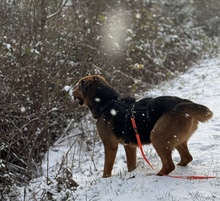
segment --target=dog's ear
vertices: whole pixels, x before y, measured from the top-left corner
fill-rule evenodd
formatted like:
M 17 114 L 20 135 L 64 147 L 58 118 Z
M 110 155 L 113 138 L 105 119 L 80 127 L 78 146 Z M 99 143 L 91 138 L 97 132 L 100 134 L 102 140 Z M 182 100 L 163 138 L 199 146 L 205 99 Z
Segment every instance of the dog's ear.
M 92 80 L 88 80 L 82 79 L 80 84 L 82 95 L 85 97 L 89 87 L 90 87 L 93 81 Z
M 98 75 L 94 75 L 93 78 L 94 82 L 99 81 L 101 78 L 102 77 Z
M 87 93 L 89 88 L 94 84 L 98 84 L 99 82 L 106 83 L 107 83 L 103 77 L 99 75 L 91 75 L 93 76 L 88 76 L 83 79 L 83 77 L 79 84 L 79 86 L 83 96 L 85 97 Z
M 94 75 L 93 77 L 94 81 L 102 81 L 106 82 L 105 78 L 101 77 L 103 76 L 98 75 Z

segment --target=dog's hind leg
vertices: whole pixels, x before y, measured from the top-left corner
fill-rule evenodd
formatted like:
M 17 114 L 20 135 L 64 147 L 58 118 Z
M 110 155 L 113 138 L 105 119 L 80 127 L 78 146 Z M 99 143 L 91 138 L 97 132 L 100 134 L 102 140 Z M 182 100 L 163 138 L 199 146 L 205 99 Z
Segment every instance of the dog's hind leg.
M 181 166 L 185 166 L 193 160 L 193 158 L 188 149 L 188 147 L 187 142 L 191 135 L 194 133 L 198 126 L 198 121 L 191 118 L 190 120 L 188 117 L 188 123 L 185 124 L 185 133 L 186 139 L 180 144 L 179 144 L 176 146 L 175 147 L 179 153 L 181 158 L 181 160 L 177 165 Z M 185 120 L 181 121 L 184 122 L 184 121 Z M 182 138 L 183 140 L 183 137 Z
M 164 115 L 158 120 L 153 129 L 151 132 L 151 137 L 150 137 L 152 145 L 153 145 L 157 153 L 161 160 L 162 164 L 162 168 L 157 175 L 161 175 L 160 176 L 169 174 L 171 172 L 175 169 L 175 166 L 172 159 L 172 151 L 174 148 L 174 144 L 172 138 L 173 138 L 172 131 L 173 133 L 172 127 L 172 123 L 173 121 L 170 115 L 168 114 L 166 115 Z
M 151 141 L 157 153 L 161 160 L 162 164 L 162 169 L 156 174 L 160 176 L 167 175 L 175 169 L 175 166 L 172 159 L 172 149 L 173 149 L 169 144 L 165 142 L 162 136 L 163 136 L 163 131 L 162 133 L 160 129 L 154 129 L 154 131 L 151 137 Z
M 124 147 L 125 149 L 127 161 L 127 165 L 128 169 L 129 172 L 135 169 L 136 167 L 136 147 L 128 146 L 130 145 L 125 145 Z
M 176 148 L 178 151 L 180 155 L 181 159 L 181 160 L 177 165 L 181 166 L 185 166 L 190 162 L 194 159 L 193 158 L 188 149 L 187 142 L 186 140 L 185 142 L 184 142 L 176 147 Z
M 157 153 L 159 156 L 161 160 L 162 164 L 162 168 L 158 173 L 157 175 L 161 176 L 166 175 L 167 175 L 175 169 L 175 166 L 172 159 L 172 150 L 170 150 L 170 149 L 166 147 L 164 148 L 160 146 L 157 146 L 159 145 L 154 143 L 153 145 L 157 152 Z

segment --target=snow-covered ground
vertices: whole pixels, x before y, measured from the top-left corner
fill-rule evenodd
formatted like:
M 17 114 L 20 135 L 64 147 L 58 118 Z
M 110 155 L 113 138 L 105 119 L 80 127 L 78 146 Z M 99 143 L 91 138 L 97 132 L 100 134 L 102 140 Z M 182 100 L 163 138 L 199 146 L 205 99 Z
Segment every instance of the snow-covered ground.
M 140 98 L 148 96 L 154 97 L 164 95 L 173 95 L 189 99 L 195 102 L 208 106 L 214 113 L 213 119 L 206 123 L 200 124 L 198 129 L 189 141 L 189 148 L 194 160 L 186 167 L 179 167 L 178 165 L 171 175 L 200 175 L 217 176 L 217 178 L 204 180 L 191 180 L 170 178 L 165 176 L 161 177 L 155 176 L 155 172 L 145 163 L 140 153 L 138 151 L 138 166 L 136 170 L 130 173 L 127 172 L 123 147 L 120 146 L 115 163 L 112 177 L 105 179 L 101 178 L 104 160 L 103 153 L 103 147 L 97 136 L 93 121 L 89 115 L 82 119 L 83 123 L 79 125 L 75 124 L 69 136 L 64 135 L 49 151 L 42 166 L 43 176 L 32 180 L 27 186 L 15 189 L 20 193 L 20 200 L 60 200 L 99 201 L 145 200 L 156 201 L 158 200 L 169 201 L 173 200 L 178 201 L 189 200 L 198 201 L 209 200 L 220 200 L 220 96 L 220 58 L 216 58 L 203 61 L 175 79 L 157 86 L 152 90 L 140 95 Z M 151 145 L 144 146 L 146 155 L 156 170 L 160 170 L 161 164 L 160 159 Z M 74 190 L 70 189 L 69 181 L 70 177 L 63 171 L 69 169 L 72 173 L 71 177 L 80 185 Z M 179 155 L 175 150 L 172 157 L 176 163 L 179 161 Z M 62 183 L 57 177 L 64 178 Z

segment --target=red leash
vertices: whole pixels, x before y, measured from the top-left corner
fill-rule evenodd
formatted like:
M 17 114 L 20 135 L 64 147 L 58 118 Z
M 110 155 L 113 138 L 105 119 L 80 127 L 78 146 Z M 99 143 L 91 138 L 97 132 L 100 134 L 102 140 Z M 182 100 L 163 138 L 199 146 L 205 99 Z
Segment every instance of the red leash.
M 132 114 L 131 120 L 134 132 L 135 132 L 137 142 L 140 150 L 144 159 L 148 164 L 151 168 L 151 169 L 155 171 L 153 167 L 149 161 L 146 157 L 144 153 L 142 145 L 139 134 L 135 120 L 134 114 Z M 196 180 L 206 179 L 217 178 L 216 176 L 174 176 L 168 175 L 161 173 L 164 177 L 165 176 L 173 178 L 179 178 L 183 179 Z

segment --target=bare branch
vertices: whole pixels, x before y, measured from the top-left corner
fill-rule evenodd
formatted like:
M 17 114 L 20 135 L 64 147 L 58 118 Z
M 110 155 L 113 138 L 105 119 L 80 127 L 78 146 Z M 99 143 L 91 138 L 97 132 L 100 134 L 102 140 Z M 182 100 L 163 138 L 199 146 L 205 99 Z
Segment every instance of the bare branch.
M 69 0 L 63 0 L 60 5 L 60 8 L 55 12 L 47 16 L 47 20 L 49 20 L 60 13 L 66 5 L 68 1 Z

